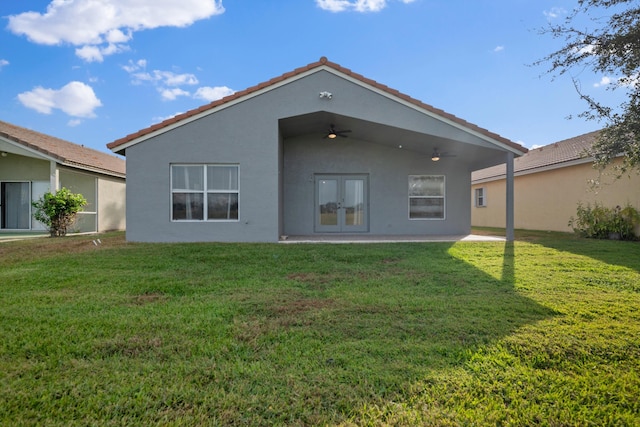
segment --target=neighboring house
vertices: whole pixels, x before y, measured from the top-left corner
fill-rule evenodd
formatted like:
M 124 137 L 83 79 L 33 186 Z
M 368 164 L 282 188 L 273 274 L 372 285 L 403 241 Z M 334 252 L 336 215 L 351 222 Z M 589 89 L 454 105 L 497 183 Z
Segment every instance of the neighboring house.
M 611 166 L 602 171 L 594 168 L 593 159 L 586 154 L 597 136 L 598 132 L 593 132 L 583 135 L 531 150 L 526 155 L 515 159 L 515 227 L 523 229 L 558 231 L 572 231 L 568 224 L 571 217 L 575 216 L 578 203 L 588 204 L 601 203 L 607 207 L 624 206 L 628 203 L 640 210 L 640 175 L 634 172 L 617 180 Z M 472 173 L 472 226 L 504 227 L 505 187 L 505 164 L 492 167 Z
M 318 61 L 112 142 L 107 147 L 127 157 L 127 239 L 133 241 L 167 242 L 178 241 L 276 242 L 284 236 L 317 236 L 325 234 L 400 235 L 448 235 L 469 234 L 471 225 L 469 195 L 471 171 L 504 162 L 528 151 L 524 147 L 328 61 L 323 57 Z M 440 161 L 431 161 L 436 151 L 440 153 Z
M 0 121 L 0 231 L 42 231 L 47 229 L 44 225 L 33 218 L 31 202 L 39 199 L 48 191 L 54 192 L 65 186 L 74 193 L 81 193 L 89 201 L 69 231 L 74 232 L 90 232 L 125 229 L 125 161 L 113 155 L 84 147 L 64 140 Z

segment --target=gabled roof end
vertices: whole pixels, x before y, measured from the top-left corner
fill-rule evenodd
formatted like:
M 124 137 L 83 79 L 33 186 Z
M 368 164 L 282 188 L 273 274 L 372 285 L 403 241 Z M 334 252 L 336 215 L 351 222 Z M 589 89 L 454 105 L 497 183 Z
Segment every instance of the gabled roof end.
M 329 60 L 323 55 L 319 60 L 248 88 L 181 114 L 175 116 L 107 144 L 108 148 L 115 152 L 121 152 L 129 146 L 156 132 L 190 118 L 268 88 L 312 70 L 323 67 L 327 67 L 371 87 L 416 106 L 432 114 L 466 128 L 506 146 L 513 150 L 522 154 L 526 153 L 528 149 L 510 140 L 434 107 L 366 77 Z

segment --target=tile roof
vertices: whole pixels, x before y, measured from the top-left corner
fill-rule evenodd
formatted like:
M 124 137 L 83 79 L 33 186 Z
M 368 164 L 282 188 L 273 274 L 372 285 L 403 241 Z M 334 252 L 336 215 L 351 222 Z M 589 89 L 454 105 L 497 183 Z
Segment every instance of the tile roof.
M 6 139 L 26 148 L 36 151 L 53 158 L 61 164 L 76 168 L 94 171 L 115 176 L 124 177 L 126 172 L 124 160 L 111 154 L 105 153 L 38 132 L 1 121 L 0 122 L 0 137 Z
M 107 144 L 108 148 L 116 151 L 118 147 L 188 118 L 199 114 L 274 85 L 317 68 L 328 67 L 348 76 L 426 110 L 436 115 L 456 123 L 524 153 L 528 151 L 525 147 L 501 136 L 420 101 L 387 86 L 372 80 L 330 61 L 325 57 L 321 57 L 320 60 L 281 75 L 272 79 L 197 108 L 178 115 Z
M 514 173 L 535 172 L 536 170 L 555 166 L 560 167 L 567 163 L 579 160 L 586 160 L 590 158 L 587 152 L 597 137 L 599 131 L 595 131 L 531 150 L 526 154 L 514 160 Z M 472 181 L 476 181 L 488 179 L 500 179 L 506 177 L 506 165 L 502 164 L 488 168 L 473 172 L 472 175 Z

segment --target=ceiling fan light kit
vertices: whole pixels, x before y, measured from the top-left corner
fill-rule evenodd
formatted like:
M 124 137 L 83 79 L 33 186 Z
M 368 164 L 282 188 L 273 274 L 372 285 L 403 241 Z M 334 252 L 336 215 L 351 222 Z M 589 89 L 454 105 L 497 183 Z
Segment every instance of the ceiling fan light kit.
M 432 161 L 436 162 L 445 157 L 455 157 L 458 156 L 454 153 L 445 152 L 441 152 L 438 148 L 434 148 L 431 158 Z
M 335 139 L 339 136 L 345 138 L 348 136 L 344 134 L 349 132 L 350 134 L 351 130 L 337 130 L 335 129 L 335 125 L 331 124 L 329 127 L 328 132 L 324 137 L 324 138 Z

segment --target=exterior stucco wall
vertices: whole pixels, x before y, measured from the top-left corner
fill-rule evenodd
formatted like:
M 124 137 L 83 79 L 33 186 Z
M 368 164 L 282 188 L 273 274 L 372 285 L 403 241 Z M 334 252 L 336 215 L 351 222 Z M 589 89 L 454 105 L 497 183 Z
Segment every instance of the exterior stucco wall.
M 127 149 L 127 197 L 126 201 L 127 239 L 131 241 L 169 242 L 184 241 L 277 241 L 279 236 L 278 217 L 279 213 L 278 122 L 267 114 L 261 115 L 260 111 L 248 108 L 246 103 L 237 105 L 170 131 Z M 171 164 L 239 164 L 239 220 L 218 222 L 188 222 L 171 220 L 172 207 L 170 181 Z
M 0 180 L 5 181 L 49 181 L 50 162 L 46 160 L 37 159 L 29 157 L 10 154 L 6 157 L 0 157 Z
M 125 180 L 103 177 L 98 180 L 98 232 L 102 232 L 116 230 L 125 230 L 126 226 L 125 201 L 126 199 L 126 185 Z
M 86 173 L 77 172 L 67 169 L 61 169 L 59 172 L 59 179 L 60 187 L 69 189 L 73 193 L 81 194 L 87 201 L 87 203 L 81 212 L 79 212 L 74 223 L 70 228 L 68 232 L 80 232 L 84 233 L 97 231 L 97 209 L 99 205 L 97 195 L 97 177 Z
M 447 176 L 447 221 L 408 221 L 407 174 L 429 173 L 431 167 L 444 168 L 444 162 L 434 167 L 428 159 L 418 160 L 410 154 L 389 153 L 380 147 L 357 146 L 342 153 L 310 144 L 295 147 L 279 133 L 279 119 L 323 111 L 482 146 L 490 146 L 487 142 L 464 131 L 436 120 L 380 94 L 326 71 L 320 71 L 236 103 L 192 121 L 158 134 L 127 148 L 127 208 L 127 240 L 157 242 L 198 241 L 276 242 L 281 234 L 311 234 L 313 200 L 308 200 L 309 173 L 370 173 L 371 233 L 390 234 L 416 233 L 433 234 L 466 233 L 470 227 L 470 207 L 468 197 L 470 186 L 470 167 L 459 163 L 456 168 L 440 171 Z M 202 221 L 171 221 L 170 169 L 172 164 L 239 164 L 239 220 L 222 222 Z M 328 91 L 334 95 L 330 101 L 319 98 L 318 93 Z
M 640 176 L 636 174 L 615 181 L 609 169 L 601 173 L 593 168 L 591 162 L 583 164 L 523 175 L 515 176 L 515 227 L 522 229 L 557 231 L 572 231 L 568 224 L 569 219 L 575 215 L 578 202 L 587 203 L 601 203 L 608 207 L 623 206 L 628 203 L 640 210 Z M 473 184 L 471 193 L 472 207 L 472 226 L 504 227 L 505 209 L 505 181 L 503 179 L 484 183 Z M 486 207 L 473 207 L 474 190 L 480 187 L 485 187 Z M 600 187 L 594 189 L 588 181 L 598 179 L 603 183 Z
M 66 169 L 61 169 L 59 173 L 60 186 L 67 188 L 72 192 L 82 194 L 88 202 L 81 213 L 73 227 L 73 231 L 84 232 L 100 232 L 116 230 L 124 230 L 126 226 L 125 213 L 126 184 L 124 179 Z
M 59 177 L 60 187 L 64 187 L 68 189 L 73 193 L 77 193 L 82 194 L 87 201 L 87 204 L 84 208 L 85 211 L 96 212 L 98 203 L 97 196 L 97 177 L 89 174 L 80 172 L 80 173 L 66 169 L 59 170 Z
M 469 180 L 470 174 L 451 168 L 452 163 L 442 162 L 433 162 L 426 156 L 391 147 L 355 140 L 351 138 L 334 141 L 305 137 L 286 141 L 284 147 L 284 224 L 284 233 L 288 235 L 310 235 L 314 233 L 314 208 L 315 186 L 314 175 L 319 174 L 363 174 L 369 176 L 369 233 L 376 235 L 423 235 L 464 234 L 470 231 L 470 218 L 467 196 L 470 187 Z M 445 220 L 409 220 L 408 175 L 445 175 Z

